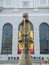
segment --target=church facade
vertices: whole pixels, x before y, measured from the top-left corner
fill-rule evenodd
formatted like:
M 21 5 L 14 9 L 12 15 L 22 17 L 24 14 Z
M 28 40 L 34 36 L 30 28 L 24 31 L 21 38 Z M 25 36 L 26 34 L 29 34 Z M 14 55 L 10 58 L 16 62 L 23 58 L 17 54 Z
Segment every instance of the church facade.
M 26 13 L 28 14 L 28 19 L 30 23 L 29 24 L 31 29 L 30 32 L 30 37 L 32 38 L 33 42 L 30 47 L 29 50 L 30 48 L 30 52 L 32 60 L 32 64 L 35 65 L 49 65 L 49 0 L 0 0 L 0 65 L 18 65 L 19 61 L 22 51 L 22 47 L 19 41 L 19 40 L 21 37 L 20 28 L 20 24 L 23 20 L 23 14 Z

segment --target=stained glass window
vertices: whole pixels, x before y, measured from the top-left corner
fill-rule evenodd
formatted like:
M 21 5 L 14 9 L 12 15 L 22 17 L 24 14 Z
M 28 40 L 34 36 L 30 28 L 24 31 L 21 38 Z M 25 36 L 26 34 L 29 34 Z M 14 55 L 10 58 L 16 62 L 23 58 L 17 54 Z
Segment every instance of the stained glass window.
M 42 23 L 40 26 L 39 30 L 40 38 L 40 54 L 49 54 L 49 25 L 45 23 Z
M 2 39 L 2 43 L 1 54 L 12 54 L 12 34 L 13 28 L 11 24 L 8 23 L 3 26 Z
M 30 48 L 30 53 L 33 54 L 34 54 L 34 32 L 32 23 L 29 22 L 29 25 L 30 27 L 29 26 L 30 30 L 29 35 L 32 40 L 33 40 L 33 42 L 29 42 L 30 45 L 29 50 Z M 18 40 L 21 40 L 21 41 L 18 41 L 18 54 L 21 54 L 22 52 L 22 44 L 23 44 L 21 39 L 22 38 L 22 34 L 21 30 L 23 29 L 20 23 L 18 30 Z M 27 27 L 28 23 L 26 23 L 26 25 Z M 26 27 L 25 27 L 25 28 L 26 28 Z

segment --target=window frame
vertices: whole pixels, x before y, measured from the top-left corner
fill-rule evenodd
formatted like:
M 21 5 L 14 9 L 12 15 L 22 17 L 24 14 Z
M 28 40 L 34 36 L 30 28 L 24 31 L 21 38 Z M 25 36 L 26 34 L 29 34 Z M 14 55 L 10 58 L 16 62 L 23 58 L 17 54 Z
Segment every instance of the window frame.
M 3 29 L 2 29 L 2 46 L 1 46 L 1 54 L 12 54 L 12 38 L 13 38 L 13 27 L 12 24 L 9 23 L 7 23 L 3 25 Z M 9 33 L 7 34 L 7 31 L 9 31 L 10 32 L 10 34 Z M 5 52 L 3 52 L 5 49 L 6 53 Z M 7 27 L 8 27 L 8 30 Z M 9 29 L 9 28 L 11 28 Z M 8 49 L 6 50 L 6 49 Z M 9 44 L 8 43 L 9 43 Z M 7 45 L 8 44 L 8 45 Z
M 45 5 L 43 4 L 44 5 L 40 4 L 40 0 L 39 1 L 39 6 L 40 8 L 44 8 L 48 7 L 48 0 L 46 0 L 46 4 Z
M 13 8 L 13 1 L 15 0 L 11 0 L 12 2 L 12 4 L 11 5 L 7 5 L 6 2 L 6 0 L 3 0 L 3 7 L 6 8 Z
M 44 22 L 44 23 L 41 23 L 39 27 L 39 37 L 40 47 L 40 54 L 43 54 L 48 55 L 49 54 L 49 50 L 48 51 L 47 53 L 46 50 L 49 49 L 49 47 L 48 48 L 49 43 L 49 39 L 48 41 L 49 37 L 47 37 L 48 35 L 49 30 L 48 32 L 49 28 L 49 25 L 48 24 Z M 47 29 L 46 28 L 47 34 L 47 35 L 43 33 L 43 30 L 42 32 L 40 31 L 44 29 L 45 28 L 42 29 L 41 26 L 42 25 L 43 27 L 43 24 L 45 24 Z M 42 47 L 45 52 L 42 52 L 41 49 L 42 51 Z M 44 44 L 45 42 L 46 46 Z M 44 34 L 43 36 L 41 35 Z M 45 36 L 46 36 L 46 37 L 45 38 Z M 42 45 L 42 43 L 43 43 L 43 44 Z M 44 47 L 43 48 L 43 46 L 44 46 Z

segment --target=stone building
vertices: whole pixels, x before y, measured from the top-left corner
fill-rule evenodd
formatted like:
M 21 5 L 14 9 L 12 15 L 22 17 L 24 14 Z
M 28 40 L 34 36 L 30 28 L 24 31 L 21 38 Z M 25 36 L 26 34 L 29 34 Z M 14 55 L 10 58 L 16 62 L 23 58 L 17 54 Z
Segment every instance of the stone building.
M 19 30 L 20 28 L 20 23 L 21 23 L 23 19 L 23 15 L 24 13 L 28 13 L 28 19 L 30 22 L 31 32 L 30 30 L 30 35 L 33 39 L 34 42 L 33 43 L 30 48 L 30 51 L 32 59 L 33 65 L 49 65 L 48 62 L 49 64 L 49 0 L 0 0 L 0 65 L 18 65 L 19 59 L 21 55 L 22 50 L 22 46 L 21 45 L 18 41 L 21 36 L 21 34 Z

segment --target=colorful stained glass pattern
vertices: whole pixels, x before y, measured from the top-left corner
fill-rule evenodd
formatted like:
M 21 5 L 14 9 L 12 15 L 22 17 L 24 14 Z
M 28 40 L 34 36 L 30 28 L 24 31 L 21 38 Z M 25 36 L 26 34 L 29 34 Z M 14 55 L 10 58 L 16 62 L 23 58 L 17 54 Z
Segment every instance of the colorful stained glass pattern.
M 22 46 L 19 42 L 18 47 L 18 54 L 21 54 L 22 52 Z
M 29 35 L 30 37 L 33 40 L 33 42 L 28 43 L 30 44 L 30 48 L 29 49 L 30 49 L 30 54 L 34 54 L 34 31 L 33 31 L 33 26 L 31 22 L 29 26 L 30 26 L 30 32 Z M 22 53 L 22 44 L 21 44 L 22 42 L 18 42 L 18 54 L 21 54 Z M 22 35 L 20 30 L 20 24 L 18 29 L 18 39 L 21 39 L 22 38 Z M 31 43 L 31 44 L 30 44 Z
M 30 54 L 34 54 L 34 45 L 33 42 L 30 46 Z
M 34 54 L 34 45 L 33 42 L 30 46 L 30 54 Z M 18 54 L 21 54 L 22 52 L 22 46 L 19 42 L 18 47 Z

